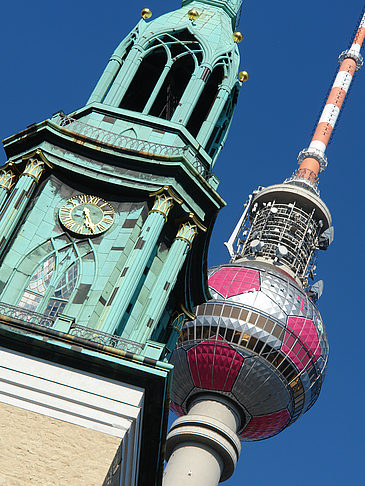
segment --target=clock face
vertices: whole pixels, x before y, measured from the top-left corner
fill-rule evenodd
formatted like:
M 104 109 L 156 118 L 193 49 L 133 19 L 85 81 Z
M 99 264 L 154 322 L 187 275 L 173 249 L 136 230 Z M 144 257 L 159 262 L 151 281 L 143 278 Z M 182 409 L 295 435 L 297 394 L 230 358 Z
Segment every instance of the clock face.
M 114 221 L 115 213 L 113 207 L 106 201 L 96 196 L 88 195 L 76 195 L 67 200 L 62 206 L 59 211 L 59 217 L 61 222 L 66 228 L 74 233 L 85 235 L 97 235 L 104 232 L 111 227 Z

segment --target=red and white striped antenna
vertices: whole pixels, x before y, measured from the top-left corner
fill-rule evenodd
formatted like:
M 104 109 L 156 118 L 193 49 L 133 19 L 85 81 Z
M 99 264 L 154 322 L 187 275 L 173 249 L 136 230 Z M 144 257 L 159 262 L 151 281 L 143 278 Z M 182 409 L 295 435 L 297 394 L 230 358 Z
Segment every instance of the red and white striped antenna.
M 343 51 L 339 57 L 340 67 L 325 105 L 309 147 L 301 151 L 298 157 L 299 168 L 295 174 L 294 178 L 308 180 L 311 184 L 316 185 L 318 174 L 326 168 L 327 164 L 327 160 L 325 153 L 327 146 L 354 76 L 355 72 L 361 68 L 363 64 L 363 59 L 360 53 L 365 37 L 365 13 L 364 13 L 350 49 Z

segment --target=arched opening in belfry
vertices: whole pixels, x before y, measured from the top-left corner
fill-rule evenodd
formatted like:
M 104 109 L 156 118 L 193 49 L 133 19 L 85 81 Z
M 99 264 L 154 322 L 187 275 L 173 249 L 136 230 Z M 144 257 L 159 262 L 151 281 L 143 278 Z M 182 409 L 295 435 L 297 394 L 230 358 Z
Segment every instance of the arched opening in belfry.
M 155 100 L 149 113 L 151 115 L 168 120 L 171 120 L 174 113 L 188 84 L 195 69 L 195 64 L 191 55 L 184 55 L 175 61 L 167 75 L 163 84 Z
M 155 49 L 143 59 L 119 107 L 133 111 L 142 112 L 156 85 L 162 73 L 167 61 L 167 55 L 165 49 L 159 46 Z
M 216 99 L 219 93 L 219 88 L 224 78 L 224 70 L 222 66 L 219 66 L 214 69 L 210 75 L 195 107 L 189 119 L 187 126 L 188 131 L 195 137 L 197 136 L 203 123 L 208 117 Z
M 142 61 L 120 104 L 120 108 L 141 112 L 168 120 L 171 119 L 190 81 L 196 67 L 200 65 L 203 59 L 203 52 L 200 44 L 188 30 L 162 35 L 153 39 L 146 47 Z

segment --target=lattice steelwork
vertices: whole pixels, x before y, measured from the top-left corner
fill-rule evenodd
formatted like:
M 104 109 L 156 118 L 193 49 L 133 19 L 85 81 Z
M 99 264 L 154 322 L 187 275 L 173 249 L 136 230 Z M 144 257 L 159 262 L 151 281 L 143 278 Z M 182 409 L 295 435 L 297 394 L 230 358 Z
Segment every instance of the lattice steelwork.
M 242 412 L 242 429 L 238 432 L 243 441 L 264 439 L 278 433 L 311 407 L 318 397 L 325 371 L 328 355 L 328 344 L 321 317 L 313 302 L 293 278 L 271 265 L 255 261 L 245 261 L 216 267 L 210 270 L 209 284 L 213 299 L 197 308 L 197 320 L 184 324 L 179 342 L 172 359 L 175 368 L 172 409 L 179 414 L 185 414 L 193 397 L 205 391 L 219 392 L 233 401 Z
M 233 443 L 237 433 L 243 441 L 254 441 L 272 437 L 294 422 L 313 405 L 318 398 L 326 371 L 328 356 L 328 343 L 322 320 L 315 303 L 323 292 L 323 282 L 319 281 L 310 286 L 309 281 L 314 279 L 315 261 L 317 250 L 326 250 L 333 240 L 334 231 L 330 212 L 319 196 L 318 176 L 327 166 L 326 149 L 355 72 L 363 64 L 360 50 L 365 39 L 365 16 L 364 11 L 351 48 L 340 56 L 340 67 L 310 144 L 298 157 L 299 169 L 283 183 L 259 188 L 251 194 L 243 212 L 229 240 L 225 244 L 231 256 L 231 263 L 210 269 L 208 276 L 212 300 L 197 307 L 195 320 L 183 324 L 179 341 L 171 359 L 174 366 L 174 378 L 171 407 L 177 414 L 186 416 L 175 421 L 167 439 L 167 445 L 171 447 L 173 458 L 166 468 L 168 473 L 174 469 L 176 458 L 190 457 L 184 443 L 188 440 L 198 449 L 201 443 L 208 444 L 221 459 L 225 467 L 238 459 L 239 452 L 225 461 L 229 444 Z M 235 412 L 234 435 L 227 432 L 228 422 L 232 428 L 232 417 L 222 423 L 227 412 Z M 210 435 L 218 415 L 221 420 L 219 439 Z M 214 485 L 230 476 L 217 472 Z
M 269 260 L 279 260 L 290 268 L 296 276 L 303 279 L 307 274 L 314 252 L 318 247 L 318 239 L 321 228 L 315 216 L 315 209 L 308 211 L 303 210 L 295 201 L 287 203 L 280 203 L 275 200 L 252 209 L 251 217 L 252 221 L 249 233 L 240 253 L 243 257 L 261 256 Z

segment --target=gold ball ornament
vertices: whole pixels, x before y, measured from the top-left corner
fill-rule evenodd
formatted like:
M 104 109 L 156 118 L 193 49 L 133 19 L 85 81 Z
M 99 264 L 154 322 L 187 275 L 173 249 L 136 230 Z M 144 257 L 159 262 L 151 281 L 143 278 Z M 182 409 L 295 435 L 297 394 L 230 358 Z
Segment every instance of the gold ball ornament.
M 237 31 L 238 32 L 234 32 L 232 37 L 233 37 L 234 42 L 236 43 L 240 43 L 243 39 L 244 38 L 242 33 Z
M 145 20 L 149 19 L 150 17 L 151 19 L 152 14 L 151 10 L 147 8 L 143 8 L 141 12 L 141 17 Z
M 194 9 L 190 9 L 188 12 L 188 16 L 190 21 L 196 21 L 199 17 L 200 15 L 198 11 Z
M 241 71 L 239 74 L 239 80 L 242 82 L 246 82 L 249 78 L 249 74 L 245 71 Z

